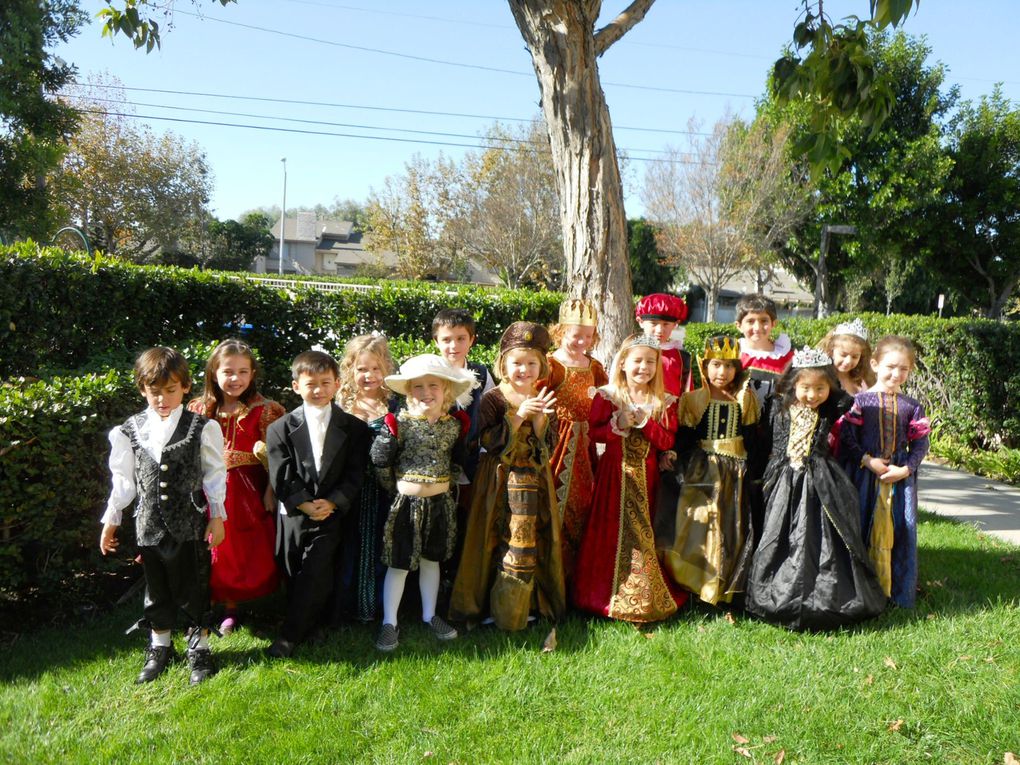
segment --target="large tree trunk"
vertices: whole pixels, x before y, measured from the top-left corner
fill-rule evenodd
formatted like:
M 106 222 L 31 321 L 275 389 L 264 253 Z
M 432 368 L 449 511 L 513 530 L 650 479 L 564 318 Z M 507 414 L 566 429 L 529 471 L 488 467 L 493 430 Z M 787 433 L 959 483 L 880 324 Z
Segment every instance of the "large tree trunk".
M 616 20 L 595 35 L 594 30 L 602 0 L 508 0 L 513 15 L 531 53 L 541 92 L 541 104 L 549 134 L 559 193 L 563 245 L 567 272 L 567 290 L 570 296 L 589 298 L 601 307 L 599 356 L 606 360 L 618 348 L 621 340 L 635 329 L 622 185 L 609 113 L 599 79 L 597 56 L 642 18 L 654 0 L 635 0 Z

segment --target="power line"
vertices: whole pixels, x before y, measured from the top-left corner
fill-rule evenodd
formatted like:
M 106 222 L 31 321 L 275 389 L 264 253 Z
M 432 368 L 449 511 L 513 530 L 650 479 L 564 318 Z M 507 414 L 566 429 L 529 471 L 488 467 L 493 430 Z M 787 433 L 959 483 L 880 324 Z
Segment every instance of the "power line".
M 177 123 L 202 125 L 294 134 L 361 139 L 390 142 L 418 144 L 477 149 L 488 149 L 502 151 L 514 151 L 504 146 L 471 144 L 454 142 L 357 134 L 278 127 L 191 119 L 152 115 L 143 115 L 97 109 L 81 109 L 81 113 L 133 119 L 158 120 Z M 627 160 L 646 162 L 673 164 L 711 164 L 693 161 L 628 156 Z
M 227 25 L 335 47 L 393 57 L 419 62 L 519 76 L 533 77 L 534 73 L 497 67 L 446 60 L 351 44 L 252 25 L 175 9 L 175 13 Z M 602 85 L 647 91 L 691 95 L 700 95 L 755 99 L 757 95 L 714 91 L 707 91 L 613 82 L 602 80 Z
M 341 108 L 425 115 L 526 123 L 533 122 L 534 118 L 499 116 L 402 108 L 293 99 L 286 99 L 228 94 L 125 86 L 117 84 L 104 84 L 102 88 L 173 95 L 183 95 L 246 101 Z M 683 135 L 712 136 L 710 132 L 614 125 L 614 131 L 621 130 Z
M 112 99 L 71 94 L 67 95 L 90 104 L 97 102 L 119 104 L 140 107 L 202 113 L 223 116 L 240 117 L 334 127 L 339 127 L 442 137 L 477 139 L 489 141 L 497 141 L 542 147 L 548 144 L 514 137 L 493 137 L 444 132 L 359 124 L 343 123 L 248 113 L 216 110 L 187 106 L 179 106 Z M 663 150 L 634 147 L 617 147 L 618 151 L 629 152 L 643 152 L 656 154 L 669 153 Z

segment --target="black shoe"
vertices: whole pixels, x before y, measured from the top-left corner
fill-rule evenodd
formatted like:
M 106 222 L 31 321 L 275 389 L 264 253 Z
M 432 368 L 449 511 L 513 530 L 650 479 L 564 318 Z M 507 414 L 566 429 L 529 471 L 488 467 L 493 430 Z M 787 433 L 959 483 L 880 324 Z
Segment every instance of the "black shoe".
M 190 685 L 196 685 L 206 680 L 218 671 L 217 667 L 210 650 L 205 648 L 191 648 L 187 651 L 191 670 L 190 677 Z
M 155 646 L 149 645 L 145 651 L 145 662 L 141 671 L 136 680 L 136 684 L 148 683 L 156 679 L 166 668 L 169 663 L 177 658 L 173 646 Z
M 289 658 L 292 654 L 295 648 L 295 644 L 283 638 L 277 638 L 266 650 L 266 655 L 272 658 Z

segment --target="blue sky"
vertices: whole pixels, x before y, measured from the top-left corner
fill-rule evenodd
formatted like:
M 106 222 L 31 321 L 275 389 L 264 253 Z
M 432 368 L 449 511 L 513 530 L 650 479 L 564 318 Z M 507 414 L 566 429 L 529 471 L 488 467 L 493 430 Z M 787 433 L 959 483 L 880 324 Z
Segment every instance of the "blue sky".
M 56 52 L 79 68 L 79 80 L 104 71 L 120 80 L 136 115 L 273 128 L 266 130 L 155 119 L 144 120 L 158 132 L 171 131 L 200 144 L 214 172 L 213 212 L 222 219 L 283 201 L 283 156 L 286 160 L 288 209 L 347 198 L 362 201 L 390 175 L 399 174 L 413 154 L 459 156 L 467 149 L 438 143 L 478 145 L 476 136 L 496 119 L 527 119 L 539 113 L 539 94 L 530 59 L 506 3 L 499 0 L 242 0 L 225 8 L 209 0 L 196 5 L 177 0 L 172 30 L 164 30 L 163 48 L 148 54 L 133 49 L 127 38 L 101 39 L 98 21 Z M 599 64 L 618 144 L 633 156 L 626 182 L 628 216 L 641 214 L 638 190 L 645 163 L 638 158 L 655 156 L 668 144 L 684 148 L 689 118 L 698 118 L 706 130 L 727 111 L 747 118 L 763 88 L 768 69 L 790 37 L 802 5 L 793 0 L 658 0 L 643 21 L 608 51 Z M 925 0 L 903 28 L 911 34 L 927 36 L 932 56 L 949 66 L 948 83 L 959 85 L 964 98 L 977 99 L 1002 81 L 1006 96 L 1020 103 L 1020 16 L 1016 0 Z M 868 0 L 826 0 L 825 11 L 835 17 L 868 13 Z M 605 21 L 627 6 L 626 0 L 603 0 Z M 94 14 L 103 3 L 84 0 L 82 6 Z M 344 135 L 314 135 L 300 130 Z

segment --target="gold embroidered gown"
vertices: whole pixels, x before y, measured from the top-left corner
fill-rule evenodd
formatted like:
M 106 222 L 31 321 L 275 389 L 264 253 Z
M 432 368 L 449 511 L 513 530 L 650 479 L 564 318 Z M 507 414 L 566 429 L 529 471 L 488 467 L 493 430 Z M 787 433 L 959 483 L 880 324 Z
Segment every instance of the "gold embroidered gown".
M 622 431 L 614 427 L 613 419 L 620 406 L 613 401 L 613 391 L 603 389 L 597 394 L 592 404 L 590 418 L 591 434 L 594 441 L 607 444 L 598 464 L 594 499 L 590 517 L 578 555 L 573 594 L 574 605 L 580 609 L 612 618 L 638 623 L 660 621 L 672 615 L 688 596 L 683 590 L 672 594 L 657 560 L 651 518 L 659 476 L 657 466 L 659 450 L 672 448 L 676 426 L 675 397 L 669 396 L 665 415 L 660 422 L 649 417 L 642 427 L 633 427 Z
M 672 507 L 659 507 L 656 519 L 656 541 L 664 570 L 677 583 L 708 603 L 729 602 L 735 594 L 743 591 L 752 552 L 752 524 L 746 480 L 748 452 L 759 416 L 758 400 L 747 388 L 741 389 L 736 401 L 713 400 L 708 386 L 682 395 L 679 407 L 676 449 L 679 455 L 676 468 L 682 477 L 679 501 Z
M 451 600 L 450 618 L 476 623 L 489 614 L 499 628 L 507 630 L 523 629 L 532 610 L 550 619 L 557 619 L 565 613 L 566 602 L 561 553 L 560 522 L 548 459 L 557 429 L 555 414 L 550 415 L 544 437 L 537 436 L 527 420 L 514 432 L 511 426 L 509 406 L 498 386 L 483 395 L 479 415 L 480 444 L 486 451 L 481 456 L 475 478 L 472 505 Z
M 545 386 L 556 393 L 556 416 L 559 424 L 557 438 L 550 461 L 562 523 L 562 549 L 564 572 L 568 587 L 573 576 L 575 560 L 591 508 L 595 482 L 596 456 L 594 445 L 589 433 L 589 417 L 594 389 L 604 385 L 609 381 L 604 368 L 597 360 L 591 358 L 589 367 L 566 366 L 550 354 L 548 358 L 550 373 L 546 380 L 539 383 L 538 387 Z

